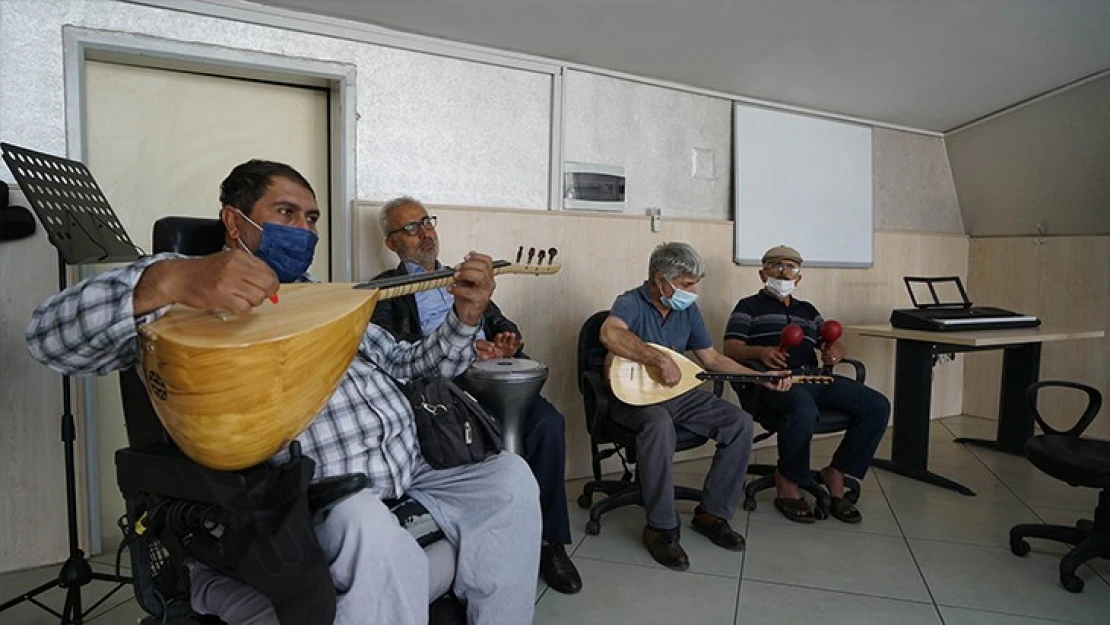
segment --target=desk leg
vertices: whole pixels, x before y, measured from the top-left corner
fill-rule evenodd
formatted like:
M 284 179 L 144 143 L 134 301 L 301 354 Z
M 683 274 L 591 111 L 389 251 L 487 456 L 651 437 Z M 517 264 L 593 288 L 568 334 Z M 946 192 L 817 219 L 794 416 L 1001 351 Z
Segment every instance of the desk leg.
M 965 437 L 954 439 L 959 443 L 968 443 L 1007 453 L 1024 456 L 1024 444 L 1034 433 L 1034 420 L 1026 405 L 1025 394 L 1027 387 L 1039 379 L 1039 372 L 1041 353 L 1041 343 L 1028 343 L 1005 348 L 1003 354 L 1002 379 L 996 440 Z
M 929 437 L 932 377 L 932 347 L 930 343 L 898 339 L 896 344 L 895 383 L 893 409 L 893 434 L 891 460 L 873 459 L 871 465 L 913 479 L 953 490 L 965 495 L 974 496 L 974 492 L 961 484 L 927 470 Z

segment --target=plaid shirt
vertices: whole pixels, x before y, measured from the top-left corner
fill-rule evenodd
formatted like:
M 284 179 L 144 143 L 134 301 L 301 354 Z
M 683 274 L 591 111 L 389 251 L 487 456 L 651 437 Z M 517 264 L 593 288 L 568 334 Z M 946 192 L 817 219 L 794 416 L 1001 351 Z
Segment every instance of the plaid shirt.
M 410 484 L 420 455 L 411 405 L 397 387 L 372 362 L 403 381 L 437 370 L 441 375 L 452 378 L 463 373 L 475 359 L 474 338 L 480 327 L 466 326 L 452 310 L 443 324 L 420 343 L 399 342 L 378 326 L 369 324 L 355 357 L 329 402 L 299 437 L 304 454 L 316 460 L 316 478 L 359 472 L 365 473 L 371 479 L 371 489 L 384 498 L 400 497 Z M 163 316 L 169 307 L 136 318 L 133 309 L 133 291 L 144 269 L 153 263 L 180 255 L 160 254 L 86 280 L 49 298 L 35 310 L 25 336 L 32 357 L 55 370 L 72 375 L 89 374 L 103 375 L 138 364 L 137 327 Z M 287 456 L 284 449 L 272 459 L 279 462 Z

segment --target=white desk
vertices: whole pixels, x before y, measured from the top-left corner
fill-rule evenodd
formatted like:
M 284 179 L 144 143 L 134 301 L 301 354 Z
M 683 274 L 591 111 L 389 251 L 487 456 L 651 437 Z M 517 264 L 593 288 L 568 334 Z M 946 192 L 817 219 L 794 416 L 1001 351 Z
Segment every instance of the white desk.
M 957 438 L 957 442 L 975 444 L 1014 454 L 1024 455 L 1024 442 L 1033 435 L 1033 418 L 1026 405 L 1025 390 L 1039 378 L 1041 343 L 1054 341 L 1103 338 L 1104 330 L 1077 330 L 1050 326 L 1024 329 L 935 332 L 894 328 L 887 324 L 875 325 L 845 326 L 845 331 L 864 337 L 896 340 L 895 383 L 893 403 L 893 440 L 890 460 L 874 458 L 872 465 L 915 479 L 954 490 L 966 495 L 976 494 L 962 484 L 927 470 L 933 358 L 938 354 L 1003 349 L 1002 383 L 996 440 Z

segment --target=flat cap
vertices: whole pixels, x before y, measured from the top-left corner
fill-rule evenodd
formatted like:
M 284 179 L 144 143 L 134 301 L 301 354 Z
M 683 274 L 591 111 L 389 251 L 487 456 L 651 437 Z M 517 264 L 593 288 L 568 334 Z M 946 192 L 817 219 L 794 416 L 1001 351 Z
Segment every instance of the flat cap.
M 773 260 L 792 260 L 802 265 L 803 260 L 801 255 L 798 251 L 791 247 L 783 245 L 779 245 L 766 251 L 762 258 L 761 262 L 766 263 Z

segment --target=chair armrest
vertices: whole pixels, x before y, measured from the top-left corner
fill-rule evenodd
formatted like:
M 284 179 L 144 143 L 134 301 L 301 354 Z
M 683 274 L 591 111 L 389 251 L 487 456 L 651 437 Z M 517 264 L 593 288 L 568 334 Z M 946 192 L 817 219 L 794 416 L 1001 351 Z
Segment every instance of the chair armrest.
M 582 375 L 580 382 L 586 409 L 587 427 L 591 434 L 596 433 L 599 426 L 599 421 L 608 418 L 612 405 L 613 397 L 610 389 L 599 371 L 587 370 Z
M 828 374 L 832 374 L 835 367 L 842 365 L 849 365 L 853 367 L 854 371 L 854 379 L 861 384 L 864 384 L 866 379 L 866 368 L 863 362 L 859 360 L 848 358 L 844 358 L 833 365 L 826 365 L 824 368 Z
M 718 397 L 722 397 L 724 390 L 724 382 L 720 380 L 713 380 L 713 394 Z
M 1036 421 L 1046 433 L 1055 434 L 1066 434 L 1070 436 L 1079 437 L 1087 428 L 1101 409 L 1102 403 L 1102 395 L 1098 390 L 1088 385 L 1075 382 L 1059 380 L 1043 380 L 1031 384 L 1026 391 L 1026 400 L 1028 409 Z M 1037 395 L 1039 390 L 1046 387 L 1061 387 L 1074 389 L 1086 392 L 1088 399 L 1088 405 L 1074 426 L 1065 432 L 1061 432 L 1048 425 L 1037 410 Z

